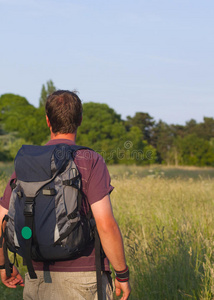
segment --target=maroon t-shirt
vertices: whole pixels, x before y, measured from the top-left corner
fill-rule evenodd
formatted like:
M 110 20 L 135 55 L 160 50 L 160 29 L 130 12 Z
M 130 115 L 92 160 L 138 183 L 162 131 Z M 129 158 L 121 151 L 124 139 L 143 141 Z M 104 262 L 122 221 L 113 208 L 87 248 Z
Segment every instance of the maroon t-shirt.
M 105 196 L 110 193 L 113 189 L 110 183 L 110 176 L 104 160 L 101 155 L 91 150 L 86 149 L 82 149 L 77 151 L 75 156 L 74 161 L 81 175 L 82 183 L 82 189 L 86 206 L 85 205 L 84 210 L 88 210 L 88 206 L 100 200 Z M 80 256 L 70 260 L 62 261 L 57 261 L 53 263 L 33 262 L 35 270 L 46 270 L 63 272 L 88 271 L 96 271 L 95 260 L 95 254 L 94 243 L 92 242 L 84 251 Z M 11 189 L 10 184 L 11 180 L 16 178 L 15 171 L 12 175 L 10 180 L 6 187 L 4 194 L 2 198 L 0 198 L 0 205 L 9 210 L 9 202 L 11 194 Z M 48 141 L 47 145 L 52 145 L 62 143 L 70 145 L 74 145 L 73 141 L 66 139 L 56 139 Z M 103 270 L 109 271 L 109 263 L 106 257 L 102 263 Z

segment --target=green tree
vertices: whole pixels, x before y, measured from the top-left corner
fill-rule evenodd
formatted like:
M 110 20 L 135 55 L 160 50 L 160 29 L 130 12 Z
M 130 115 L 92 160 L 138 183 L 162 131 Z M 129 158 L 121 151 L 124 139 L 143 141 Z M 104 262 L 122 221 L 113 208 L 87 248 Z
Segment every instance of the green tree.
M 56 86 L 55 88 L 54 84 L 52 80 L 50 80 L 46 82 L 46 86 L 43 84 L 42 86 L 41 93 L 39 101 L 39 105 L 40 107 L 44 107 L 46 102 L 47 97 L 55 91 L 56 91 Z
M 200 138 L 194 133 L 186 136 L 184 138 L 178 137 L 175 141 L 175 145 L 179 154 L 179 164 L 181 165 L 185 165 L 206 166 L 214 166 L 214 157 L 213 144 L 210 142 L 204 139 Z
M 90 103 L 83 103 L 83 120 L 82 124 L 78 130 L 77 139 L 77 143 L 91 148 L 100 153 L 104 158 L 108 164 L 114 163 L 127 164 L 136 164 L 140 165 L 152 163 L 156 158 L 156 153 L 154 148 L 148 145 L 147 141 L 143 141 L 143 133 L 139 127 L 135 126 L 130 127 L 128 132 L 126 129 L 125 123 L 117 113 L 111 108 L 108 105 L 104 104 L 90 102 Z M 153 156 L 151 155 L 151 151 L 153 151 Z
M 214 138 L 214 118 L 206 117 L 204 117 L 203 122 L 199 124 L 199 131 L 198 136 L 207 140 L 211 140 L 209 139 Z
M 126 140 L 127 139 L 124 144 L 125 152 L 124 150 L 125 155 L 125 159 L 120 162 L 123 163 L 130 164 L 143 165 L 147 165 L 155 163 L 157 158 L 155 148 L 148 144 L 147 140 L 143 140 L 143 134 L 139 127 L 135 126 L 134 126 L 127 132 L 126 136 Z
M 11 94 L 5 94 L 0 97 L 0 112 L 1 110 L 0 120 L 2 124 L 3 128 L 6 132 L 20 131 L 20 126 L 25 128 L 26 123 L 26 119 L 31 117 L 34 113 L 37 110 L 33 106 L 29 104 L 26 98 L 17 95 Z
M 41 144 L 45 139 L 46 141 L 48 134 L 49 136 L 49 131 L 46 125 L 44 108 L 35 108 L 33 105 L 29 104 L 27 100 L 23 97 L 17 95 L 9 94 L 5 94 L 0 97 L 0 112 L 1 110 L 0 120 L 3 130 L 7 133 L 14 133 L 17 138 L 23 138 L 26 142 L 34 144 Z
M 0 161 L 8 161 L 12 160 L 12 158 L 8 149 L 7 146 L 9 140 L 9 136 L 5 134 L 4 135 L 0 135 Z
M 152 146 L 156 149 L 157 153 L 157 159 L 158 163 L 163 163 L 170 164 L 171 162 L 170 154 L 169 154 L 171 150 L 173 145 L 174 135 L 174 128 L 161 120 L 157 123 L 156 123 L 153 129 L 152 138 Z
M 179 136 L 184 137 L 186 134 L 185 130 L 185 126 L 184 125 L 174 124 L 176 125 L 172 124 L 170 125 L 171 131 L 171 135 L 173 135 L 175 137 Z
M 133 126 L 137 126 L 141 131 L 143 135 L 143 139 L 147 141 L 149 143 L 151 143 L 152 135 L 152 130 L 155 123 L 154 119 L 148 113 L 140 112 L 136 112 L 135 116 L 133 117 L 128 116 L 126 121 L 125 123 L 128 130 Z
M 186 124 L 184 127 L 185 135 L 195 134 L 200 138 L 202 138 L 209 141 L 210 139 L 214 137 L 214 119 L 210 117 L 204 117 L 203 122 L 199 123 L 192 119 L 190 121 L 186 122 Z
M 81 125 L 78 130 L 77 139 L 77 143 L 82 145 L 87 146 L 102 154 L 105 159 L 110 163 L 118 163 L 117 153 L 114 151 L 117 147 L 121 148 L 123 138 L 126 134 L 126 130 L 123 122 L 120 115 L 118 114 L 111 108 L 106 104 L 96 103 L 91 102 L 83 104 L 83 120 Z

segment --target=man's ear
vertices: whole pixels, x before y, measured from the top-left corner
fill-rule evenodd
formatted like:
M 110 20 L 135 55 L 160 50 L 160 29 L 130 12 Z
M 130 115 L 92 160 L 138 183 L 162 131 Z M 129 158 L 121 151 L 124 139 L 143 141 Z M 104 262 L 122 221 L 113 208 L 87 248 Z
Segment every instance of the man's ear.
M 46 122 L 48 127 L 51 128 L 51 126 L 48 116 L 46 114 Z

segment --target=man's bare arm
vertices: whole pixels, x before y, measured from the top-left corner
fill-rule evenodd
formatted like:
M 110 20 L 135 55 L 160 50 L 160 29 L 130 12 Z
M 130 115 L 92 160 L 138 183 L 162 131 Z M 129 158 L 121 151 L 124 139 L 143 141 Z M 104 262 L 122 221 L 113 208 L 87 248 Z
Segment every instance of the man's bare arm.
M 8 212 L 9 211 L 0 205 L 0 236 L 2 232 L 2 221 L 4 217 Z M 0 265 L 4 265 L 4 257 L 3 252 L 3 248 L 4 247 L 0 248 Z
M 125 258 L 123 242 L 120 230 L 116 221 L 114 217 L 112 209 L 109 194 L 101 200 L 91 205 L 91 207 L 96 223 L 102 246 L 105 253 L 112 265 L 115 270 L 120 271 L 124 270 L 126 267 L 126 262 Z M 119 295 L 122 288 L 123 293 L 123 297 L 120 299 L 128 299 L 131 290 L 128 282 L 120 283 L 122 282 L 115 281 L 116 290 L 116 294 Z
M 3 284 L 10 288 L 16 288 L 17 285 L 24 286 L 23 279 L 19 273 L 19 272 L 15 266 L 13 266 L 13 269 L 10 277 L 7 277 L 6 274 L 6 270 L 4 269 L 0 269 L 0 273 L 1 279 Z M 1 229 L 2 227 L 2 221 L 6 213 L 7 214 L 8 212 L 9 211 L 0 205 L 0 235 L 2 231 Z M 4 259 L 3 248 L 0 248 L 0 265 L 4 265 L 5 261 Z

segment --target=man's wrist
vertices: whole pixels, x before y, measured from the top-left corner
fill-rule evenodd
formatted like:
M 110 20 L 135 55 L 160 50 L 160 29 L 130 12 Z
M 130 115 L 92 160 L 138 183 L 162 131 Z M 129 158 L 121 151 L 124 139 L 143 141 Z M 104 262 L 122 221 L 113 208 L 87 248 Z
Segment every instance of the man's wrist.
M 3 269 L 5 269 L 5 264 L 1 265 L 0 266 L 0 270 Z
M 0 266 L 0 271 L 3 270 L 7 269 L 6 268 L 5 264 L 1 265 Z M 13 268 L 13 264 L 11 262 L 10 265 L 11 271 Z
M 113 270 L 115 271 L 115 273 L 116 279 L 120 282 L 125 282 L 129 281 L 129 269 L 127 265 L 126 268 L 124 270 L 120 271 Z

